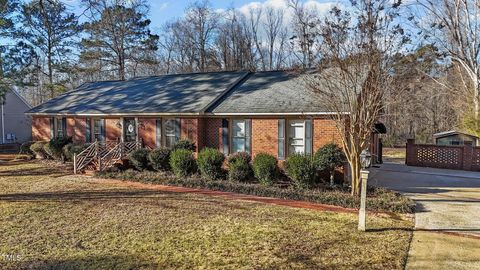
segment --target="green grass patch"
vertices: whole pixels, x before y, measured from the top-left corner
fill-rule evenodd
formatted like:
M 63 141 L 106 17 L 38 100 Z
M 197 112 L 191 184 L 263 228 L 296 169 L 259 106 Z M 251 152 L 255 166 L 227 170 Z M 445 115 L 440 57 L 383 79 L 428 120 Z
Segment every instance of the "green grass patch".
M 356 214 L 324 212 L 284 207 L 254 202 L 231 200 L 195 194 L 170 193 L 147 189 L 128 188 L 120 184 L 101 183 L 92 178 L 67 175 L 61 170 L 35 162 L 0 163 L 0 254 L 20 255 L 17 261 L 0 261 L 1 269 L 219 269 L 403 269 L 406 258 L 413 222 L 408 219 L 394 219 L 384 216 L 368 215 L 368 231 L 363 233 L 356 230 L 357 218 Z

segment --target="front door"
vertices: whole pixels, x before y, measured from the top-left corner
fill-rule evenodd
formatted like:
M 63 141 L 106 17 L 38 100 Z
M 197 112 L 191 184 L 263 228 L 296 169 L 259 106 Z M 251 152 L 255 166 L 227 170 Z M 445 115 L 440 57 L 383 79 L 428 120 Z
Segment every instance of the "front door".
M 136 135 L 137 130 L 136 127 L 136 123 L 135 118 L 124 118 L 124 126 L 123 124 L 124 130 L 124 140 L 125 142 L 129 142 L 136 141 L 137 133 Z

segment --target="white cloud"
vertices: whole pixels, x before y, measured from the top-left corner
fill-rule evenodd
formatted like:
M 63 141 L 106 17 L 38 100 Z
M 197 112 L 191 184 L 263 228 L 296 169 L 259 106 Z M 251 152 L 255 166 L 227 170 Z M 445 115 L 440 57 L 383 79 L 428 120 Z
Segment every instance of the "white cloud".
M 164 10 L 169 6 L 169 2 L 162 2 L 159 7 L 159 10 Z

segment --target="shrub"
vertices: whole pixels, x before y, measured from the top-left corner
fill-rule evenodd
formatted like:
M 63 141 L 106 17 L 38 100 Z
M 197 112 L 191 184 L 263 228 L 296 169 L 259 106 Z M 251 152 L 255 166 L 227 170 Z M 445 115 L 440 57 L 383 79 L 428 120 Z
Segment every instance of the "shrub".
M 312 157 L 304 154 L 294 154 L 289 156 L 285 163 L 285 171 L 287 176 L 293 181 L 294 185 L 298 188 L 306 188 L 310 187 L 314 184 L 316 173 L 316 167 Z
M 68 144 L 73 142 L 72 141 L 71 137 L 58 137 L 50 140 L 50 142 L 45 145 L 44 144 L 44 149 L 47 154 L 52 158 L 56 160 L 64 161 L 65 157 L 63 151 L 63 147 Z
M 30 150 L 35 154 L 36 158 L 43 159 L 45 159 L 47 156 L 46 151 L 45 153 L 44 146 L 48 143 L 46 142 L 39 141 L 34 143 L 30 146 Z
M 330 184 L 333 185 L 334 183 L 334 179 L 335 169 L 342 166 L 346 162 L 346 158 L 341 148 L 339 148 L 335 143 L 329 143 L 318 149 L 314 156 L 316 168 L 321 171 L 328 171 L 330 178 Z
M 203 148 L 198 155 L 197 161 L 198 167 L 203 177 L 209 180 L 213 180 L 222 178 L 224 176 L 224 172 L 222 168 L 223 163 L 225 159 L 225 155 L 216 149 L 212 148 Z
M 33 156 L 34 154 L 34 153 L 30 148 L 33 143 L 34 145 L 34 142 L 25 142 L 20 145 L 19 153 L 17 154 L 24 155 Z
M 74 154 L 78 154 L 82 152 L 86 147 L 85 145 L 76 145 L 72 143 L 68 143 L 70 144 L 65 145 L 62 150 L 64 157 L 69 161 L 73 161 L 73 158 Z
M 192 151 L 185 149 L 179 149 L 172 151 L 170 155 L 170 165 L 174 173 L 177 177 L 185 177 L 195 172 L 196 170 L 196 163 Z
M 143 148 L 139 148 L 131 152 L 128 156 L 129 161 L 130 161 L 135 168 L 140 171 L 144 170 L 148 168 L 149 162 L 148 156 L 150 151 L 147 149 Z
M 247 152 L 236 152 L 238 153 L 231 154 L 228 158 L 228 179 L 232 181 L 248 181 L 252 175 L 252 169 L 250 165 L 251 157 Z
M 249 153 L 247 152 L 235 152 L 237 153 L 230 154 L 228 157 L 228 161 L 229 163 L 234 162 L 239 159 L 246 163 L 250 163 L 251 161 L 251 157 Z
M 270 185 L 274 182 L 277 172 L 277 161 L 275 157 L 269 154 L 264 153 L 260 153 L 255 156 L 253 163 L 253 168 L 254 174 L 261 184 L 266 185 Z
M 196 147 L 195 143 L 191 142 L 188 140 L 183 139 L 178 141 L 177 141 L 173 147 L 172 146 L 172 151 L 179 149 L 185 149 L 194 152 L 196 151 Z
M 266 186 L 257 184 L 215 180 L 205 180 L 201 178 L 190 177 L 180 178 L 176 178 L 166 172 L 155 172 L 145 171 L 141 172 L 130 170 L 120 172 L 114 172 L 104 171 L 94 173 L 98 177 L 109 178 L 160 184 L 167 185 L 214 190 L 261 196 L 295 200 L 300 200 L 351 208 L 358 208 L 360 204 L 360 198 L 356 196 L 351 196 L 349 189 L 299 189 L 283 188 L 275 186 Z M 415 204 L 412 200 L 397 193 L 388 190 L 376 188 L 369 192 L 369 197 L 367 201 L 367 209 L 374 211 L 382 211 L 402 213 L 413 213 L 415 208 Z
M 153 150 L 148 154 L 148 158 L 153 169 L 157 170 L 158 171 L 166 171 L 170 170 L 170 166 L 169 161 L 170 163 L 170 158 L 171 150 L 167 148 L 158 148 Z

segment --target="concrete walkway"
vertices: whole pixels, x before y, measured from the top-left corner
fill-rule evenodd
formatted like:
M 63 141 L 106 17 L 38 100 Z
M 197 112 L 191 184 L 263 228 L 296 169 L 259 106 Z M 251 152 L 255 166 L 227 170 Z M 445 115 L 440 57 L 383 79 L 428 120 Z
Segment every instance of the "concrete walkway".
M 417 204 L 415 217 L 416 221 L 416 229 L 410 250 L 407 269 L 480 269 L 480 173 L 429 168 L 411 167 L 400 164 L 387 163 L 378 168 L 372 169 L 370 184 L 389 188 L 401 192 L 415 200 Z

